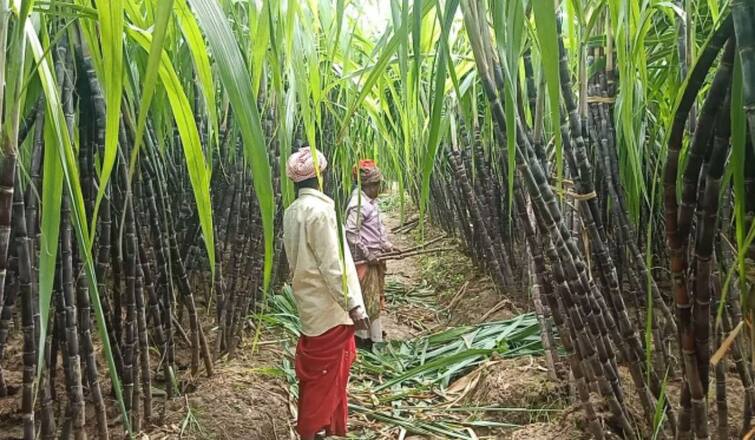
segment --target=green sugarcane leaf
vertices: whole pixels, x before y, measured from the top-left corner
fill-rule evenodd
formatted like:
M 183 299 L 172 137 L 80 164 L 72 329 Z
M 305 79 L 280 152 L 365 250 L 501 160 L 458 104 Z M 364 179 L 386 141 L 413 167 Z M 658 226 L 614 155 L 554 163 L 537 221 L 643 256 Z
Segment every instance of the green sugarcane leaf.
M 194 70 L 198 78 L 209 120 L 212 130 L 213 137 L 216 146 L 219 146 L 219 123 L 218 106 L 212 69 L 209 57 L 209 51 L 202 36 L 198 23 L 186 4 L 186 0 L 176 0 L 175 7 L 176 17 L 182 32 L 185 41 L 189 49 L 194 65 Z
M 96 0 L 96 6 L 99 20 L 100 38 L 102 49 L 102 76 L 101 80 L 105 94 L 106 110 L 105 147 L 99 179 L 98 190 L 95 201 L 94 213 L 92 217 L 90 230 L 95 231 L 100 205 L 117 157 L 118 140 L 120 127 L 121 107 L 123 92 L 123 62 L 124 58 L 123 45 L 124 21 L 124 5 L 123 0 Z M 90 41 L 90 47 L 98 45 L 96 41 Z M 93 240 L 94 234 L 88 239 Z M 92 242 L 87 245 L 91 248 Z
M 515 175 L 517 138 L 516 127 L 518 85 L 515 74 L 518 70 L 520 59 L 521 44 L 524 34 L 524 11 L 521 0 L 509 0 L 505 2 L 494 2 L 491 6 L 493 17 L 493 23 L 498 51 L 503 61 L 502 66 L 505 75 L 504 82 L 504 113 L 505 111 L 507 165 L 509 172 L 507 173 L 508 205 L 509 213 L 513 206 L 514 179 Z
M 645 357 L 648 379 L 650 379 L 650 375 L 653 357 L 653 342 L 654 304 L 652 283 L 654 282 L 651 271 L 647 271 L 647 279 L 645 281 L 647 308 L 645 319 Z M 646 229 L 646 237 L 645 264 L 647 268 L 653 267 L 653 255 L 652 248 L 653 226 L 652 222 L 648 222 Z M 650 206 L 655 208 L 657 191 L 656 185 L 659 183 L 660 161 L 656 161 L 651 189 Z
M 427 150 L 422 160 L 422 180 L 420 202 L 420 218 L 424 218 L 425 209 L 429 199 L 430 185 L 430 180 L 442 135 L 446 131 L 441 129 L 445 125 L 440 118 L 444 111 L 445 83 L 448 72 L 448 65 L 446 61 L 450 56 L 449 51 L 449 35 L 452 22 L 459 3 L 458 0 L 450 0 L 446 5 L 445 11 L 440 19 L 442 23 L 442 31 L 437 47 L 434 93 L 432 102 Z
M 488 356 L 495 350 L 489 349 L 470 349 L 451 355 L 437 358 L 423 364 L 415 367 L 395 377 L 376 387 L 375 391 L 386 389 L 398 384 L 408 379 L 414 378 L 421 373 L 425 373 L 429 371 L 435 371 L 444 367 L 453 365 L 458 362 L 471 358 L 477 358 L 481 356 Z
M 407 38 L 401 40 L 398 50 L 399 66 L 399 77 L 403 79 L 401 84 L 403 93 L 408 96 L 408 85 L 407 81 L 409 77 L 409 69 L 408 65 L 409 57 L 409 47 L 410 43 L 409 34 L 410 30 L 409 25 L 409 4 L 408 0 L 391 0 L 391 8 L 394 28 L 399 29 L 399 32 Z M 401 100 L 396 101 L 401 103 Z
M 563 168 L 562 143 L 560 127 L 560 88 L 558 34 L 557 30 L 556 11 L 552 0 L 532 0 L 532 8 L 536 25 L 536 32 L 539 42 L 543 72 L 547 87 L 551 124 L 553 129 L 556 147 L 556 162 L 558 183 L 563 175 Z
M 752 299 L 748 297 L 749 290 L 745 288 L 746 277 L 745 272 L 745 250 L 744 246 L 746 227 L 746 219 L 745 208 L 746 204 L 745 175 L 745 165 L 747 142 L 747 122 L 743 104 L 744 88 L 741 58 L 736 55 L 733 73 L 731 95 L 731 141 L 732 151 L 729 163 L 732 170 L 734 202 L 735 237 L 737 245 L 737 265 L 739 276 L 741 297 L 743 310 L 748 310 L 751 306 Z
M 426 13 L 424 9 L 423 0 L 414 0 L 412 8 L 413 12 L 412 16 L 413 18 L 412 42 L 413 52 L 413 59 L 414 59 L 412 76 L 415 82 L 414 82 L 413 87 L 415 91 L 419 90 L 419 83 L 421 74 L 422 54 L 421 48 L 422 32 L 422 19 Z
M 253 90 L 249 72 L 230 26 L 219 4 L 211 0 L 188 0 L 191 5 L 213 53 L 217 69 L 235 114 L 243 138 L 244 156 L 251 169 L 255 191 L 260 207 L 264 234 L 265 252 L 263 279 L 263 295 L 267 294 L 272 273 L 275 206 L 270 165 L 268 159 L 267 145 L 263 134 L 259 112 L 256 105 L 256 95 Z
M 58 141 L 48 112 L 45 117 L 46 121 L 44 129 L 44 146 L 42 192 L 39 260 L 39 303 L 40 323 L 39 339 L 37 347 L 44 347 L 46 342 L 50 308 L 55 277 L 59 239 L 63 187 L 63 176 L 60 155 L 54 143 Z M 45 364 L 44 359 L 45 350 L 39 349 L 37 363 L 37 380 L 40 379 Z
M 395 33 L 388 41 L 383 48 L 378 60 L 372 68 L 369 75 L 363 85 L 357 99 L 352 102 L 345 116 L 342 120 L 342 127 L 337 137 L 339 138 L 343 137 L 349 121 L 356 111 L 358 107 L 362 105 L 365 99 L 372 91 L 372 89 L 385 72 L 399 46 L 403 36 L 399 33 Z M 415 3 L 415 8 L 413 15 L 420 21 L 435 6 L 437 0 L 431 0 L 426 3 L 422 1 L 422 8 L 417 10 L 417 3 Z M 415 40 L 415 59 L 416 61 L 418 50 L 418 41 Z M 416 16 L 419 11 L 421 17 L 417 18 Z M 459 0 L 455 0 L 457 4 Z
M 270 44 L 270 38 L 271 30 L 269 14 L 271 8 L 263 6 L 262 8 L 261 15 L 258 20 L 256 31 L 254 37 L 250 39 L 251 51 L 250 49 L 252 73 L 253 89 L 257 94 L 261 93 L 260 86 L 263 75 L 264 59 Z M 255 8 L 255 5 L 250 5 L 250 8 Z
M 653 419 L 653 439 L 657 439 L 664 425 L 663 422 L 667 413 L 665 408 L 667 396 L 668 375 L 668 371 L 667 371 L 661 384 L 661 388 L 656 403 Z
M 181 141 L 188 172 L 196 203 L 203 237 L 208 255 L 210 270 L 214 275 L 215 261 L 214 229 L 213 225 L 212 206 L 210 194 L 210 171 L 205 159 L 191 106 L 178 76 L 167 54 L 161 51 L 161 58 L 158 73 L 167 96 Z M 150 35 L 145 31 L 129 25 L 128 30 L 128 35 L 146 51 L 150 51 L 153 46 Z
M 143 85 L 141 97 L 134 145 L 131 154 L 129 164 L 129 183 L 133 178 L 136 168 L 139 151 L 143 143 L 144 133 L 151 104 L 158 78 L 158 72 L 160 65 L 167 29 L 172 13 L 173 4 L 174 0 L 163 0 L 158 3 L 156 14 L 154 27 L 151 38 L 151 45 L 148 50 L 148 60 L 143 79 Z
M 342 31 L 343 26 L 343 22 L 345 11 L 345 0 L 336 0 L 336 17 L 335 22 L 336 30 L 333 39 L 333 44 L 330 56 L 331 59 L 334 59 L 334 56 L 338 48 Z

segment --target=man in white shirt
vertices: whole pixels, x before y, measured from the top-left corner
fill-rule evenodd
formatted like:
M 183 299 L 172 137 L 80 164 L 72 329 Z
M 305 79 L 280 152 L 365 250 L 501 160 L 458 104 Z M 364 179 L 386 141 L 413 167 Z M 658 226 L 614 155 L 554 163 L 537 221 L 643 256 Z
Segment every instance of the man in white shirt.
M 293 293 L 302 324 L 302 332 L 296 349 L 295 366 L 299 389 L 297 430 L 303 440 L 318 439 L 324 429 L 326 435 L 346 436 L 348 414 L 347 387 L 350 368 L 356 357 L 355 329 L 363 330 L 369 328 L 369 320 L 366 314 L 358 277 L 348 246 L 344 246 L 345 238 L 338 225 L 334 202 L 320 190 L 320 180 L 327 166 L 327 159 L 319 151 L 304 147 L 289 157 L 287 164 L 287 175 L 295 184 L 298 198 L 285 210 L 283 222 L 284 245 L 292 276 Z

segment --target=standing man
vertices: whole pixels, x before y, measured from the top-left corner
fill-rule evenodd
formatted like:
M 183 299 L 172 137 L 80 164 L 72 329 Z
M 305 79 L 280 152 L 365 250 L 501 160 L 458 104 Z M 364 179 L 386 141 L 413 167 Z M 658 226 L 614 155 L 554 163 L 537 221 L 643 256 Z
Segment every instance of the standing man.
M 384 307 L 384 284 L 386 269 L 385 262 L 378 259 L 381 254 L 395 250 L 390 242 L 381 218 L 377 200 L 382 185 L 382 174 L 373 160 L 361 160 L 353 172 L 356 185 L 347 208 L 346 235 L 355 260 L 360 261 L 356 268 L 365 302 L 367 314 L 371 317 L 370 329 L 357 331 L 357 342 L 360 347 L 370 349 L 373 343 L 383 341 L 383 332 L 380 314 Z
M 325 435 L 345 436 L 347 429 L 348 410 L 347 389 L 350 368 L 356 357 L 355 329 L 365 329 L 369 327 L 356 270 L 348 247 L 342 246 L 337 222 L 334 201 L 319 190 L 319 180 L 328 165 L 323 153 L 305 146 L 289 157 L 287 164 L 287 175 L 295 184 L 297 199 L 285 210 L 283 222 L 284 245 L 292 275 L 292 289 L 301 321 L 302 333 L 297 346 L 295 358 L 295 369 L 299 384 L 299 393 L 297 430 L 303 440 L 321 439 Z

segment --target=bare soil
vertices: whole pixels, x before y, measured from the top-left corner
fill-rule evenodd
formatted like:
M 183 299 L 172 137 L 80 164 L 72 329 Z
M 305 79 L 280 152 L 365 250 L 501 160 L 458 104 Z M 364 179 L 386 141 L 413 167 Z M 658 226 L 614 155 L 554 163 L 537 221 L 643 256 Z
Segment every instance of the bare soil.
M 217 363 L 213 377 L 198 381 L 197 388 L 183 399 L 177 399 L 169 403 L 166 413 L 165 424 L 149 433 L 149 439 L 238 439 L 263 440 L 290 439 L 293 431 L 290 418 L 289 401 L 286 381 L 277 374 L 275 368 L 284 354 L 276 348 L 275 335 L 266 335 L 269 342 L 264 342 L 253 355 L 251 339 L 237 351 L 238 355 L 233 360 Z
M 9 393 L 7 397 L 0 397 L 0 440 L 10 440 L 23 439 L 23 430 L 22 426 L 23 422 L 20 411 L 22 376 L 21 351 L 22 342 L 20 332 L 12 332 L 7 343 L 5 357 L 7 360 L 3 366 L 3 374 L 7 384 Z
M 469 405 L 494 406 L 503 409 L 499 411 L 489 411 L 486 416 L 498 421 L 523 425 L 548 420 L 564 406 L 566 391 L 561 384 L 555 382 L 550 379 L 542 359 L 528 356 L 512 359 L 503 359 L 490 362 L 482 371 L 477 386 L 466 396 L 465 403 Z
M 499 437 L 500 439 L 521 440 L 540 440 L 561 439 L 578 440 L 590 438 L 581 427 L 582 421 L 581 410 L 574 406 L 571 406 L 549 421 L 532 423 L 523 426 Z

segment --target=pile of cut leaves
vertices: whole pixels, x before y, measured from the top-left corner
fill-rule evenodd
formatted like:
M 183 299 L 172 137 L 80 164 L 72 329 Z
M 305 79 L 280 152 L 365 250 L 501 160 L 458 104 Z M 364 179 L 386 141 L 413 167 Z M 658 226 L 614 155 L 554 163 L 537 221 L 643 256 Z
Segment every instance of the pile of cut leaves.
M 486 411 L 528 411 L 522 408 L 464 407 L 458 404 L 471 389 L 483 368 L 497 359 L 529 355 L 540 355 L 543 351 L 539 334 L 540 328 L 535 314 L 524 314 L 508 320 L 487 322 L 472 326 L 454 327 L 408 340 L 387 342 L 370 351 L 360 350 L 352 372 L 350 387 L 352 413 L 363 414 L 368 421 L 359 438 L 379 438 L 391 432 L 399 431 L 399 438 L 408 433 L 456 439 L 478 439 L 475 429 L 489 429 L 512 428 L 517 425 L 481 420 Z M 267 313 L 260 318 L 269 325 L 285 329 L 292 339 L 286 348 L 288 355 L 280 369 L 288 378 L 292 400 L 297 396 L 296 380 L 292 362 L 295 339 L 300 333 L 300 325 L 290 287 L 285 287 L 281 293 L 271 297 Z

